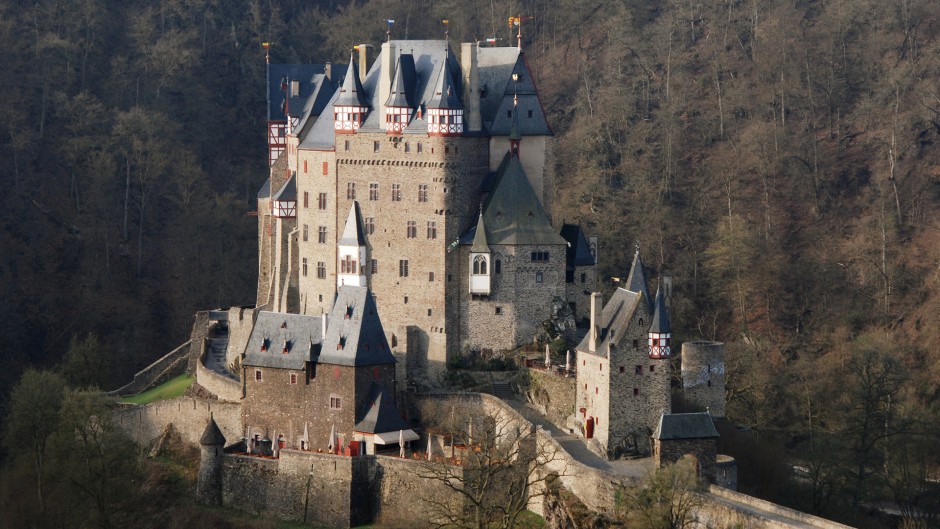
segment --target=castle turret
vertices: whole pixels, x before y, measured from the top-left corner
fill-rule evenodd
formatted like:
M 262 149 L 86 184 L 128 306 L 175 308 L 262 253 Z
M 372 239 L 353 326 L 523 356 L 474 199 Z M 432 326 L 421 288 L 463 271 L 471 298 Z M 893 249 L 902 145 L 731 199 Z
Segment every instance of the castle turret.
M 463 118 L 464 110 L 457 89 L 460 85 L 455 81 L 455 77 L 451 68 L 451 61 L 449 54 L 442 63 L 436 84 L 434 95 L 427 104 L 428 124 L 428 134 L 432 136 L 459 136 L 463 134 L 464 127 Z
M 201 450 L 201 455 L 197 486 L 197 500 L 207 505 L 222 505 L 222 473 L 223 451 L 225 443 L 225 438 L 214 419 L 210 417 L 210 420 L 200 440 Z
M 358 201 L 352 203 L 342 236 L 337 245 L 337 256 L 339 260 L 337 279 L 337 287 L 344 285 L 359 286 L 366 286 L 366 279 L 364 268 L 366 261 L 366 244 L 360 220 Z
M 490 264 L 491 258 L 490 249 L 484 223 L 483 214 L 481 210 L 478 220 L 476 231 L 470 251 L 470 293 L 480 295 L 489 295 L 491 287 L 491 268 Z
M 649 293 L 644 266 L 640 257 L 639 246 L 637 246 L 630 273 L 626 282 L 625 288 L 632 292 L 641 293 L 647 306 L 652 310 L 652 299 Z
M 670 339 L 671 341 L 671 329 L 663 294 L 661 289 L 657 289 L 652 320 L 648 333 L 649 357 L 652 359 L 657 359 L 670 358 L 671 352 Z
M 394 79 L 391 85 L 391 92 L 385 102 L 385 110 L 386 132 L 391 135 L 400 134 L 408 125 L 414 110 L 414 104 L 410 88 L 414 83 L 414 63 L 411 55 L 403 55 L 399 57 Z
M 363 123 L 369 110 L 369 106 L 354 60 L 354 54 L 351 52 L 349 65 L 339 95 L 334 103 L 334 128 L 336 133 L 355 133 Z

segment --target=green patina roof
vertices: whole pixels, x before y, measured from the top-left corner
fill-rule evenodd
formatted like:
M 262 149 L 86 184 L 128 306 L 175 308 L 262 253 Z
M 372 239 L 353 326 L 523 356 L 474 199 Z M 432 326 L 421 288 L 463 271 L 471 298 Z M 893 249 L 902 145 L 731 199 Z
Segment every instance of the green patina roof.
M 482 213 L 479 216 L 475 234 L 471 248 L 471 252 L 476 253 L 489 253 L 490 250 Z
M 519 159 L 507 153 L 497 172 L 495 185 L 484 206 L 482 221 L 485 223 L 489 245 L 564 245 L 565 241 L 552 226 L 535 192 L 530 184 Z

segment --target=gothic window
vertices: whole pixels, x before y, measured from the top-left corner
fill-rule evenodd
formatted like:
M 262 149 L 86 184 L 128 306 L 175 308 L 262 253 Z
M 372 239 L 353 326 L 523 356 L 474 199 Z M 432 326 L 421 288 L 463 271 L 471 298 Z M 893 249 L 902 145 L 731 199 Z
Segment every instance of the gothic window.
M 416 238 L 417 231 L 416 226 L 416 222 L 414 221 L 407 221 L 407 237 L 410 238 Z
M 501 272 L 501 261 L 500 259 L 496 259 L 494 265 L 494 273 L 496 274 L 500 274 Z
M 356 196 L 355 183 L 351 182 L 347 183 L 347 199 L 350 200 L 355 200 Z
M 325 193 L 319 193 L 318 200 L 318 209 L 322 210 L 326 210 L 327 208 L 327 194 Z
M 318 243 L 325 244 L 327 241 L 327 227 L 325 226 L 319 226 L 318 229 Z
M 369 217 L 364 219 L 365 229 L 367 235 L 373 235 L 375 230 L 374 218 Z
M 378 200 L 378 189 L 379 183 L 369 183 L 369 200 L 374 201 Z
M 487 262 L 486 257 L 481 255 L 474 256 L 473 265 L 473 275 L 487 275 Z
M 418 202 L 428 202 L 428 186 L 425 184 L 419 184 L 418 189 Z
M 392 187 L 392 201 L 401 201 L 401 185 L 393 182 Z
M 408 260 L 400 260 L 400 273 L 400 277 L 408 277 Z
M 317 262 L 317 278 L 320 279 L 325 279 L 326 275 L 325 262 Z
M 436 221 L 428 221 L 427 226 L 427 239 L 437 239 L 437 228 Z

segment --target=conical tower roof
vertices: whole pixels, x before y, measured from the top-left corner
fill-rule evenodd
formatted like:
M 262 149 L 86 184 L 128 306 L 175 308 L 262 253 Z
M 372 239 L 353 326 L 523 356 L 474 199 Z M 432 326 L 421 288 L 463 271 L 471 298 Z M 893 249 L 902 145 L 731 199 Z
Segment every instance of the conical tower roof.
M 637 249 L 633 261 L 631 270 L 626 283 L 626 289 L 633 292 L 642 293 L 647 304 L 651 308 L 651 304 L 652 300 L 650 296 L 649 290 L 644 268 L 640 256 L 639 248 Z
M 334 106 L 352 106 L 369 107 L 369 105 L 360 79 L 358 75 L 358 70 L 357 65 L 353 62 L 354 57 L 351 51 L 349 64 L 339 95 L 334 102 Z
M 520 160 L 507 153 L 497 173 L 495 186 L 487 199 L 483 210 L 487 239 L 490 245 L 519 245 L 528 244 L 541 245 L 566 244 L 564 240 L 553 227 L 527 177 Z
M 412 55 L 401 55 L 398 60 L 394 78 L 391 87 L 391 91 L 385 105 L 391 107 L 401 107 L 414 108 L 411 86 L 414 84 L 414 63 Z
M 214 420 L 214 417 L 210 417 L 210 420 L 200 440 L 200 445 L 225 445 L 225 438 L 217 424 Z
M 650 333 L 664 334 L 671 333 L 671 328 L 662 290 L 658 287 L 654 304 L 654 311 L 651 325 L 649 329 Z
M 476 230 L 471 248 L 471 252 L 476 253 L 489 253 L 490 251 L 488 240 L 486 233 L 482 211 L 481 209 Z
M 448 53 L 442 64 L 435 88 L 434 94 L 427 104 L 427 108 L 444 109 L 459 109 L 463 108 L 451 68 L 451 61 Z
M 347 246 L 366 246 L 360 219 L 358 202 L 354 201 L 350 209 L 343 233 L 337 244 Z

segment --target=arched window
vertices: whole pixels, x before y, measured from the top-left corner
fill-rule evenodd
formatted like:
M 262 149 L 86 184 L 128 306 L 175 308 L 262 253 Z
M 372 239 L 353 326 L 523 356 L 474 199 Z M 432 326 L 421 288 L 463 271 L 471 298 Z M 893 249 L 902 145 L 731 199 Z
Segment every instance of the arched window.
M 500 259 L 496 259 L 494 265 L 494 273 L 496 274 L 500 274 L 501 272 L 501 261 Z
M 487 275 L 487 262 L 486 257 L 481 255 L 474 256 L 473 265 L 473 275 Z

